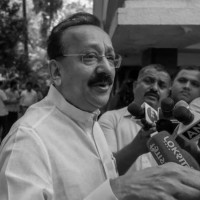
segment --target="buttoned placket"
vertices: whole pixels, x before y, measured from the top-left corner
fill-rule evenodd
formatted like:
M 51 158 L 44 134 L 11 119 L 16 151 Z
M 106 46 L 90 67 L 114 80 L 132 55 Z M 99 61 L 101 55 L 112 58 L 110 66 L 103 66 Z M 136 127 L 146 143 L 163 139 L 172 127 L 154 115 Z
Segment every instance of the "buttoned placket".
M 97 121 L 97 117 L 96 116 L 94 117 L 93 132 L 92 130 L 95 145 L 98 153 L 103 165 L 106 176 L 106 178 L 115 178 L 117 175 L 117 171 L 115 159 L 113 156 L 113 155 L 109 149 L 109 148 L 106 141 L 101 135 L 104 135 Z

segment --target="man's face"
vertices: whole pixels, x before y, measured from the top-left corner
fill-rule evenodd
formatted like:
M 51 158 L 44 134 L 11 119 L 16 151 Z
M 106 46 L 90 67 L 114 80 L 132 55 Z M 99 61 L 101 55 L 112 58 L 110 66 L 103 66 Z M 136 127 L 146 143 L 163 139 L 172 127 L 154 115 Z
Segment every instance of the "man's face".
M 96 64 L 90 65 L 82 62 L 81 56 L 71 56 L 67 57 L 63 57 L 60 62 L 61 66 L 61 83 L 58 88 L 63 95 L 65 99 L 75 106 L 85 111 L 91 112 L 103 106 L 107 103 L 112 87 L 114 79 L 115 73 L 115 68 L 111 66 L 108 61 L 105 57 Z M 62 37 L 62 41 L 66 54 L 84 54 L 93 52 L 100 55 L 114 55 L 113 47 L 111 41 L 109 37 L 104 31 L 97 27 L 89 25 L 79 25 L 81 26 L 72 27 L 64 32 Z
M 179 72 L 173 82 L 172 87 L 172 97 L 176 103 L 177 101 L 183 100 L 189 103 L 194 99 L 198 97 L 200 97 L 200 72 L 196 70 L 186 70 L 184 69 Z
M 149 104 L 151 106 L 156 109 L 160 106 L 160 103 L 162 99 L 168 97 L 170 89 L 170 79 L 169 75 L 165 72 L 161 71 L 157 71 L 156 69 L 152 68 L 148 69 L 147 68 L 144 72 L 138 79 L 135 86 L 134 87 L 134 102 L 140 105 L 145 102 Z

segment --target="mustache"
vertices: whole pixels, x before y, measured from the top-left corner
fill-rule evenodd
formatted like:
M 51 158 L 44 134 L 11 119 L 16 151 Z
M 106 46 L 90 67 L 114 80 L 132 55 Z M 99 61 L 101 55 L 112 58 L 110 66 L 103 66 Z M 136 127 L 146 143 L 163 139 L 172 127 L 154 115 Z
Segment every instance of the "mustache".
M 113 79 L 111 75 L 111 74 L 106 73 L 104 72 L 100 72 L 102 73 L 98 73 L 88 81 L 88 86 L 91 86 L 98 83 L 107 83 L 108 85 L 112 85 L 113 83 Z
M 158 100 L 160 98 L 159 94 L 155 91 L 153 90 L 151 90 L 147 92 L 146 91 L 145 96 L 152 95 L 156 97 Z

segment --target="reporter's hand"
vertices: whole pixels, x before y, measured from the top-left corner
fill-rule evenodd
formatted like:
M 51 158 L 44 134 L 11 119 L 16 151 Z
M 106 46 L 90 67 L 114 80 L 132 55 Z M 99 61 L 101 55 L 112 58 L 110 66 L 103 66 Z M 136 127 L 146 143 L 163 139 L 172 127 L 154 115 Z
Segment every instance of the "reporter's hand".
M 140 129 L 140 130 L 136 136 L 133 140 L 131 145 L 133 146 L 133 150 L 139 152 L 139 155 L 141 155 L 145 153 L 148 153 L 149 151 L 147 147 L 147 142 L 149 139 L 151 134 L 155 132 L 156 131 L 156 127 L 154 126 L 149 127 L 151 128 L 145 129 L 144 128 Z
M 168 163 L 163 165 L 155 167 L 147 168 L 143 170 L 135 172 L 130 175 L 130 172 L 127 176 L 126 174 L 110 181 L 111 187 L 114 193 L 119 200 L 163 200 L 200 200 L 200 172 L 187 167 L 184 167 L 175 163 Z
M 134 139 L 127 145 L 119 151 L 113 154 L 115 155 L 118 171 L 120 175 L 125 174 L 126 172 L 130 167 L 136 160 L 137 158 L 143 154 L 148 152 L 149 151 L 147 147 L 147 142 L 149 138 L 151 133 L 155 132 L 155 127 L 153 127 L 146 131 L 142 128 L 138 133 Z

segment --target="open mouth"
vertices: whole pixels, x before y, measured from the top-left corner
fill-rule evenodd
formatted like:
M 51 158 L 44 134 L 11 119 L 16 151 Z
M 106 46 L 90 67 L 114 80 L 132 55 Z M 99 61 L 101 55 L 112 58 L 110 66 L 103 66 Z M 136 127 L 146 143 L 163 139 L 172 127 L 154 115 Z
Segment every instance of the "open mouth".
M 92 87 L 94 87 L 98 89 L 100 91 L 107 91 L 110 87 L 110 85 L 112 85 L 107 82 L 99 82 L 92 85 Z

